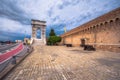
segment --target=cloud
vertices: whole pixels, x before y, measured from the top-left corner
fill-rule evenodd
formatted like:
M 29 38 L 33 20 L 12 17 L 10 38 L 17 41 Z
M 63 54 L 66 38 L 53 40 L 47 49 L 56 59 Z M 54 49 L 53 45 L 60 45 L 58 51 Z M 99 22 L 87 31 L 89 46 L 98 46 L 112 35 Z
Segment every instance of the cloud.
M 49 34 L 50 28 L 54 28 L 56 32 L 58 35 L 63 33 L 64 31 L 64 26 L 66 26 L 67 30 L 70 30 L 91 20 L 96 18 L 97 17 L 102 15 L 116 8 L 120 7 L 120 0 L 46 0 L 48 1 L 44 0 L 0 0 L 0 31 L 8 32 L 8 31 L 12 33 L 18 33 L 22 35 L 27 31 L 27 33 L 25 34 L 31 35 L 31 19 L 35 19 L 48 21 L 47 22 L 47 35 Z
M 26 30 L 29 35 L 31 32 L 31 26 L 29 25 L 23 25 L 17 21 L 12 20 L 5 18 L 0 18 L 0 24 L 1 22 L 0 26 L 0 30 L 8 32 L 14 32 L 21 33 L 25 33 Z
M 58 5 L 58 8 L 61 9 L 62 9 L 68 6 L 72 5 L 73 6 L 79 4 L 80 0 L 73 0 L 75 1 L 71 0 L 62 0 L 61 4 Z M 81 0 L 83 1 L 85 0 Z
M 4 41 L 11 40 L 11 41 L 18 40 L 23 40 L 25 36 L 28 36 L 26 37 L 30 38 L 30 35 L 25 35 L 26 34 L 21 33 L 9 32 L 0 31 L 0 35 L 1 33 L 0 37 L 0 41 Z
M 30 24 L 30 19 L 31 19 L 28 13 L 27 15 L 19 6 L 19 5 L 16 4 L 17 1 L 15 0 L 1 0 L 0 3 L 0 17 L 6 18 L 20 22 L 22 24 Z

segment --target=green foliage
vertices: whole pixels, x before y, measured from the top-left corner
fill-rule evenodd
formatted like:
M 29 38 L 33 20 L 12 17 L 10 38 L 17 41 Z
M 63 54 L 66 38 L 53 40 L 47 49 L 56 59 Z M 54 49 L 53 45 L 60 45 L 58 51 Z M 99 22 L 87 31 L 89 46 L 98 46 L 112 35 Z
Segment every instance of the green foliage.
M 55 45 L 56 43 L 61 41 L 61 37 L 57 36 L 50 36 L 48 39 L 48 45 Z
M 52 30 L 51 28 L 50 34 L 49 32 L 49 37 L 47 43 L 49 45 L 56 45 L 58 41 L 59 43 L 61 41 L 61 37 L 57 36 L 56 35 L 53 28 Z
M 50 34 L 49 32 L 49 36 L 56 36 L 55 31 L 54 33 L 54 29 L 51 29 Z

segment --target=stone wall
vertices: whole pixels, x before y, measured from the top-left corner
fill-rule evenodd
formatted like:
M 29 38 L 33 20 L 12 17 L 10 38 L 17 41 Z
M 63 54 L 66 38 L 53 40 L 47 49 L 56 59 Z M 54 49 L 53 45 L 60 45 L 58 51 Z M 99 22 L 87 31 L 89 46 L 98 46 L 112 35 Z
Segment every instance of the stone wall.
M 62 39 L 62 43 L 65 44 L 72 44 L 74 46 L 80 46 L 81 42 L 81 39 L 84 39 L 85 40 L 85 44 L 93 45 L 96 49 L 108 50 L 109 51 L 120 52 L 120 8 L 117 9 L 112 11 L 108 13 L 93 20 L 76 28 L 62 35 L 61 34 Z

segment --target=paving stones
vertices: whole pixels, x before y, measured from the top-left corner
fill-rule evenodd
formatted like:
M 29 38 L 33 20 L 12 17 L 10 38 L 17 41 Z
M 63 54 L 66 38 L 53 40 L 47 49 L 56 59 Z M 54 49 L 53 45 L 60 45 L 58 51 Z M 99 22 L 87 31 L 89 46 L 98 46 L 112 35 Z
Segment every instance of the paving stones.
M 68 48 L 63 46 L 35 46 L 34 49 L 35 49 L 33 53 L 28 56 L 23 62 L 19 64 L 19 66 L 14 69 L 4 80 L 120 80 L 120 63 L 119 65 L 120 59 L 120 53 L 116 53 L 101 51 L 94 51 L 96 52 L 90 51 L 82 51 L 82 49 L 77 47 L 72 47 Z

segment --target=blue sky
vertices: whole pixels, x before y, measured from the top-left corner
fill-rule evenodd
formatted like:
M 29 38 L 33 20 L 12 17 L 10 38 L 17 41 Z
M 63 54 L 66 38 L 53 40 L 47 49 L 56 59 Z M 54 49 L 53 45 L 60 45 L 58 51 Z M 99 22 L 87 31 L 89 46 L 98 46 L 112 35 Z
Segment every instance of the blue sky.
M 25 32 L 26 30 L 26 35 L 29 36 L 31 35 L 31 19 L 35 19 L 48 21 L 47 22 L 47 35 L 49 34 L 50 28 L 54 28 L 57 35 L 63 34 L 64 30 L 63 28 L 66 26 L 67 30 L 68 31 L 91 20 L 96 18 L 106 13 L 119 7 L 120 7 L 120 0 L 0 0 L 0 40 L 8 40 L 21 39 L 25 36 Z

